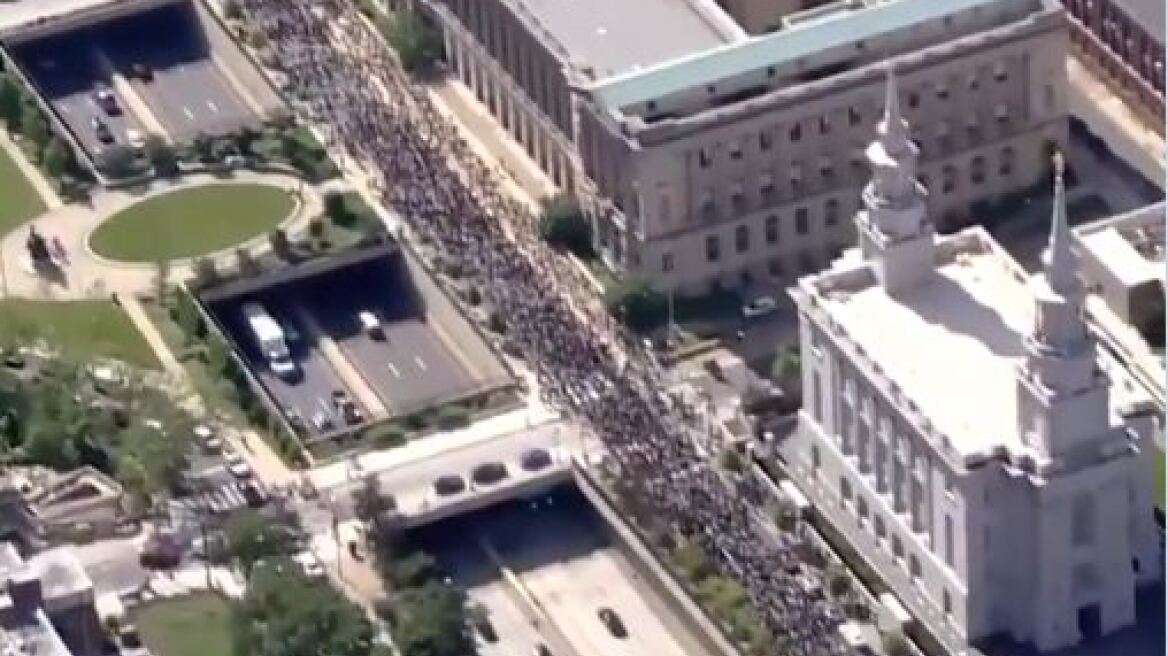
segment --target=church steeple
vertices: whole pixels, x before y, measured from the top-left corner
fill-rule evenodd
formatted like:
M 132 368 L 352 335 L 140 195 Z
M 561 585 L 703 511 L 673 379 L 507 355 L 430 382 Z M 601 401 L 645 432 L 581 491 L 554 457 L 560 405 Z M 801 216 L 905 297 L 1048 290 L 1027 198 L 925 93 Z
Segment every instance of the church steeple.
M 1064 177 L 1064 160 L 1062 154 L 1056 152 L 1054 156 L 1054 188 L 1052 221 L 1047 251 L 1044 256 L 1045 274 L 1052 290 L 1064 297 L 1081 297 L 1083 290 L 1077 272 L 1075 257 L 1072 251 L 1072 238 L 1067 216 Z
M 1031 281 L 1036 306 L 1033 329 L 1023 340 L 1025 356 L 1019 371 L 1019 424 L 1030 445 L 1045 455 L 1053 457 L 1106 432 L 1108 393 L 1106 380 L 1097 371 L 1095 346 L 1087 327 L 1084 315 L 1084 290 L 1078 276 L 1078 265 L 1066 211 L 1063 158 L 1056 153 L 1054 160 L 1054 198 L 1048 247 L 1043 256 L 1044 270 Z
M 886 70 L 884 114 L 876 126 L 876 138 L 865 151 L 872 173 L 872 179 L 862 193 L 863 209 L 856 218 L 857 233 L 861 252 L 873 265 L 882 284 L 889 294 L 910 287 L 934 270 L 934 239 L 932 223 L 927 220 L 924 189 L 916 180 L 916 166 L 920 148 L 911 140 L 908 123 L 901 114 L 896 75 L 890 64 Z

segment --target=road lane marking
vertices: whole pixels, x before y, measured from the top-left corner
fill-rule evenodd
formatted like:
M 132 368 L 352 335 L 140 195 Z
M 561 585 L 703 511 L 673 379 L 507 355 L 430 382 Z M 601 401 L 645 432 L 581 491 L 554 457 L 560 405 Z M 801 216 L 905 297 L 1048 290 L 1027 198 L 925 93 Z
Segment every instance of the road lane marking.
M 209 100 L 205 102 L 212 112 L 218 112 L 219 110 L 215 103 Z
M 388 368 L 393 376 L 396 378 L 400 378 L 401 376 L 399 371 L 394 364 L 391 362 L 387 364 Z
M 427 370 L 427 366 L 420 356 L 415 356 L 415 361 L 419 369 L 424 372 Z
M 184 113 L 188 119 L 193 121 L 195 117 L 192 111 L 188 107 L 184 105 L 182 109 Z

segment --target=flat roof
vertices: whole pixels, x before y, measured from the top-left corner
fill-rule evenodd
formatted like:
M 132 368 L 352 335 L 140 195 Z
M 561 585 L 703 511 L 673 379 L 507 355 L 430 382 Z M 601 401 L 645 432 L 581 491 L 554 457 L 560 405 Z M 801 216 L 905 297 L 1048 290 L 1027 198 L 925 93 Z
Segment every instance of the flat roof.
M 864 39 L 901 30 L 920 23 L 1011 0 L 895 0 L 879 2 L 864 0 L 845 9 L 772 33 L 665 62 L 645 70 L 633 71 L 592 85 L 589 89 L 597 102 L 609 109 L 618 109 L 633 104 L 661 98 L 688 88 L 713 84 L 720 80 L 763 67 L 784 64 L 812 54 Z M 644 39 L 646 27 L 658 24 L 626 19 L 633 39 Z M 627 7 L 618 1 L 623 17 L 628 15 Z M 653 41 L 666 30 L 653 29 Z M 1053 0 L 1040 0 L 1046 7 Z M 542 5 L 556 0 L 539 0 Z
M 1128 286 L 1165 278 L 1165 229 L 1166 203 L 1162 201 L 1123 214 L 1103 219 L 1075 228 L 1074 232 L 1081 247 L 1092 254 Z
M 1158 263 L 1148 259 L 1139 253 L 1131 242 L 1114 227 L 1110 227 L 1104 230 L 1080 236 L 1079 242 L 1083 248 L 1093 253 L 1098 259 L 1106 264 L 1107 268 L 1127 286 L 1129 287 L 1161 278 L 1164 273 L 1164 265 L 1162 261 Z
M 597 80 L 661 63 L 689 53 L 724 45 L 727 41 L 708 17 L 703 16 L 696 7 L 686 0 L 516 0 L 519 10 L 547 30 L 558 43 L 565 48 L 573 61 L 591 68 Z
M 1023 355 L 1023 337 L 1033 326 L 1033 295 L 1027 283 L 1019 281 L 1017 265 L 999 252 L 965 252 L 957 261 L 940 266 L 924 284 L 890 297 L 878 283 L 853 291 L 828 292 L 825 297 L 827 311 L 920 409 L 938 431 L 947 436 L 961 455 L 985 452 L 996 445 L 1023 445 L 1016 424 L 1015 370 Z

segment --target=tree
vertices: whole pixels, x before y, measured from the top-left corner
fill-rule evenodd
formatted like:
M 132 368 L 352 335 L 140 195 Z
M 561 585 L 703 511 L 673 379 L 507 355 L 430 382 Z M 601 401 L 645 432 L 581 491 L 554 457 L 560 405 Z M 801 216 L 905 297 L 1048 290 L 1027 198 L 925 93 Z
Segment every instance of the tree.
M 221 7 L 225 18 L 232 21 L 238 21 L 243 19 L 243 12 L 238 0 L 224 0 Z
M 399 13 L 389 25 L 382 27 L 388 42 L 397 52 L 404 69 L 410 73 L 419 74 L 429 73 L 444 56 L 444 46 L 442 34 L 416 11 L 407 10 Z
M 644 279 L 628 279 L 620 282 L 605 292 L 605 303 L 609 310 L 630 328 L 641 332 L 650 330 L 664 324 L 668 317 L 668 304 L 665 296 L 657 292 Z
M 290 527 L 276 522 L 250 509 L 243 509 L 229 518 L 224 529 L 225 545 L 225 553 L 240 566 L 249 579 L 257 563 L 267 560 L 279 559 L 290 555 L 294 552 L 295 538 Z
M 60 179 L 67 171 L 70 165 L 70 150 L 63 140 L 54 135 L 50 139 L 43 153 L 42 164 L 48 176 L 54 179 Z
M 546 204 L 538 226 L 539 234 L 549 245 L 566 250 L 582 258 L 589 258 L 593 257 L 591 227 L 575 199 L 565 193 L 554 198 Z
M 214 162 L 214 143 L 213 139 L 204 133 L 200 133 L 196 134 L 191 143 L 191 149 L 198 162 L 205 164 L 209 164 Z
M 160 136 L 155 134 L 150 134 L 145 138 L 144 151 L 147 159 L 154 168 L 156 174 L 162 176 L 172 176 L 178 172 L 178 162 L 177 155 L 173 147 Z
M 730 472 L 737 473 L 743 473 L 746 468 L 746 463 L 741 453 L 736 449 L 732 447 L 728 447 L 722 451 L 720 458 L 720 463 L 723 469 Z
M 359 608 L 329 586 L 312 581 L 297 573 L 290 563 L 278 562 L 256 567 L 250 579 L 246 594 L 234 610 L 232 631 L 233 651 L 238 656 L 389 656 L 386 647 L 374 643 L 374 628 Z
M 379 477 L 375 475 L 369 475 L 364 478 L 360 487 L 352 493 L 352 498 L 355 516 L 360 520 L 366 523 L 371 523 L 382 514 L 395 508 L 395 502 L 393 497 L 382 491 Z
M 21 132 L 29 141 L 35 145 L 38 162 L 42 153 L 48 142 L 50 135 L 47 124 L 35 106 L 28 106 L 23 112 L 21 127 Z
M 24 107 L 23 94 L 18 84 L 8 75 L 0 75 L 0 121 L 3 121 L 5 128 L 10 132 L 19 130 L 23 122 Z
M 777 498 L 776 505 L 773 515 L 775 520 L 776 526 L 785 532 L 791 532 L 797 527 L 799 519 L 799 514 L 798 509 L 793 502 L 785 496 Z
M 269 244 L 273 252 L 280 258 L 286 260 L 290 259 L 293 253 L 292 245 L 285 231 L 281 229 L 276 229 L 268 234 Z
M 402 592 L 395 611 L 394 638 L 402 656 L 463 656 L 475 653 L 475 646 L 466 621 L 466 596 L 461 590 L 436 582 L 430 582 L 423 586 Z
M 698 583 L 715 573 L 714 567 L 700 546 L 695 543 L 686 541 L 677 546 L 673 554 L 673 560 L 691 582 Z
M 827 575 L 830 593 L 834 597 L 840 597 L 847 593 L 851 587 L 851 579 L 847 571 L 842 565 L 834 564 L 828 567 Z
M 117 144 L 106 148 L 99 154 L 99 166 L 109 175 L 116 178 L 127 177 L 141 172 L 137 167 L 137 156 L 133 149 L 125 145 Z
M 324 209 L 325 213 L 335 225 L 347 225 L 351 222 L 352 216 L 347 204 L 344 194 L 334 191 L 326 193 L 323 199 Z

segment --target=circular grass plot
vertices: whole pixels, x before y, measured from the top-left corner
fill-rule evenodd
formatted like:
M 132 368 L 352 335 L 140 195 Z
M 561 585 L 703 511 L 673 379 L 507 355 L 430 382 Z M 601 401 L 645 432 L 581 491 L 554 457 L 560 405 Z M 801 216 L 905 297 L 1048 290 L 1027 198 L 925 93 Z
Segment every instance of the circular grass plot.
M 115 214 L 100 225 L 90 236 L 90 249 L 103 258 L 128 262 L 151 262 L 197 257 L 232 247 L 275 229 L 288 218 L 295 206 L 293 195 L 283 188 L 264 184 L 210 184 L 166 193 L 146 199 Z

